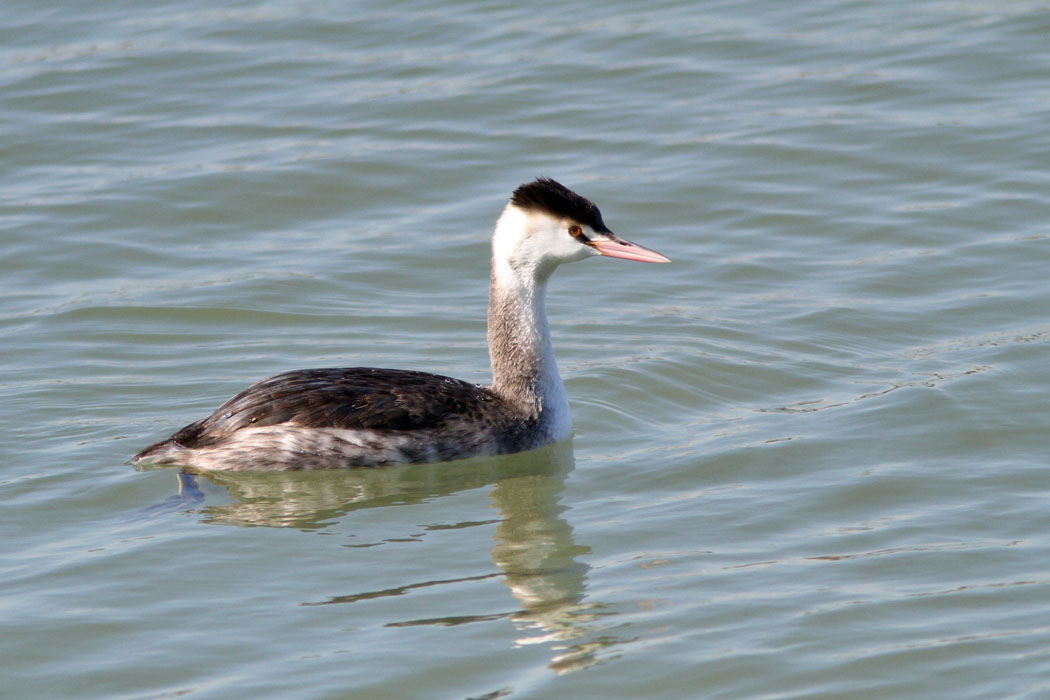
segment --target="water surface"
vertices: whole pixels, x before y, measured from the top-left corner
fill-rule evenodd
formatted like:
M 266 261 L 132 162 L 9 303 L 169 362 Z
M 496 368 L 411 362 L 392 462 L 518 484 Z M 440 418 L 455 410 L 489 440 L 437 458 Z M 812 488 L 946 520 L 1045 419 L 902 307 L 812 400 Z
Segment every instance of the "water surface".
M 325 2 L 239 3 L 224 7 L 174 0 L 157 5 L 12 3 L 0 11 L 0 241 L 0 475 L 2 519 L 0 673 L 17 698 L 952 698 L 1038 698 L 1050 694 L 1048 419 L 1050 115 L 1050 15 L 1041 3 L 912 2 L 905 13 L 874 2 L 749 2 L 580 5 L 416 2 L 387 8 Z M 598 202 L 612 229 L 675 260 L 661 267 L 598 259 L 560 269 L 550 288 L 550 319 L 577 429 L 572 443 L 499 459 L 317 474 L 220 474 L 192 479 L 169 469 L 134 471 L 125 460 L 257 380 L 288 368 L 368 365 L 415 368 L 487 382 L 484 318 L 490 229 L 513 187 L 538 175 L 551 175 Z

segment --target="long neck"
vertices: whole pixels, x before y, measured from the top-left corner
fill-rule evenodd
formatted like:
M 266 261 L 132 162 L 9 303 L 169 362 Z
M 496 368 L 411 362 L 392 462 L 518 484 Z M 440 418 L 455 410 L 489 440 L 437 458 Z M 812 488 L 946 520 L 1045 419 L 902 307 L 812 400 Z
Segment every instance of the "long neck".
M 540 427 L 556 439 L 567 437 L 571 429 L 567 398 L 555 361 L 545 309 L 545 292 L 549 272 L 542 274 L 535 270 L 517 268 L 494 259 L 491 280 L 488 319 L 488 339 L 493 375 L 493 391 L 523 412 L 528 419 L 537 421 Z

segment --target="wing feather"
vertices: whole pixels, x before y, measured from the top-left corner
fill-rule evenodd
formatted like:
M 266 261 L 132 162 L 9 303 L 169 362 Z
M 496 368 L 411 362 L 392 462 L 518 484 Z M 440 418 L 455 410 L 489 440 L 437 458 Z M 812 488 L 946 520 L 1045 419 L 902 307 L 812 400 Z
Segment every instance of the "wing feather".
M 201 447 L 216 444 L 232 433 L 245 427 L 289 424 L 304 427 L 408 431 L 432 429 L 451 419 L 477 419 L 501 401 L 487 389 L 458 379 L 416 371 L 373 368 L 330 368 L 292 371 L 276 375 L 253 385 L 225 402 L 210 416 L 187 426 L 171 437 L 173 441 L 186 447 Z

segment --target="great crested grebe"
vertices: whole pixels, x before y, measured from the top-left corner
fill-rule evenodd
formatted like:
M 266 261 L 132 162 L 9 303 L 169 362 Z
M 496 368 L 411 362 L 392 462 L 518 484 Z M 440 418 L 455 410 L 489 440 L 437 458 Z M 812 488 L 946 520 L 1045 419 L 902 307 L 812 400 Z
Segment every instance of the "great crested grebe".
M 488 333 L 493 382 L 489 387 L 418 371 L 372 368 L 331 368 L 289 371 L 258 382 L 222 404 L 215 412 L 136 454 L 131 463 L 176 465 L 205 470 L 276 470 L 329 469 L 402 463 L 429 462 L 517 452 L 564 440 L 571 435 L 571 420 L 566 393 L 556 365 L 545 310 L 546 284 L 557 265 L 599 255 L 638 261 L 665 263 L 671 260 L 654 251 L 618 238 L 607 228 L 596 205 L 553 180 L 542 178 L 517 188 L 497 222 L 493 236 Z

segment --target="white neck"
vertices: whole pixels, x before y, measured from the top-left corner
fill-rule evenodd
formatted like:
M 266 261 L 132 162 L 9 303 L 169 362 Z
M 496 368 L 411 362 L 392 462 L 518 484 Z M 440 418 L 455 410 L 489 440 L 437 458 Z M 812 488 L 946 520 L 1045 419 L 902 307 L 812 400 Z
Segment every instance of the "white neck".
M 488 319 L 488 341 L 493 374 L 493 390 L 507 401 L 521 410 L 528 419 L 536 421 L 548 439 L 559 440 L 567 438 L 571 433 L 571 419 L 567 397 L 555 360 L 545 309 L 545 296 L 547 281 L 556 264 L 533 264 L 516 256 L 501 244 L 500 227 L 520 225 L 513 210 L 508 210 L 500 220 L 495 236 Z

